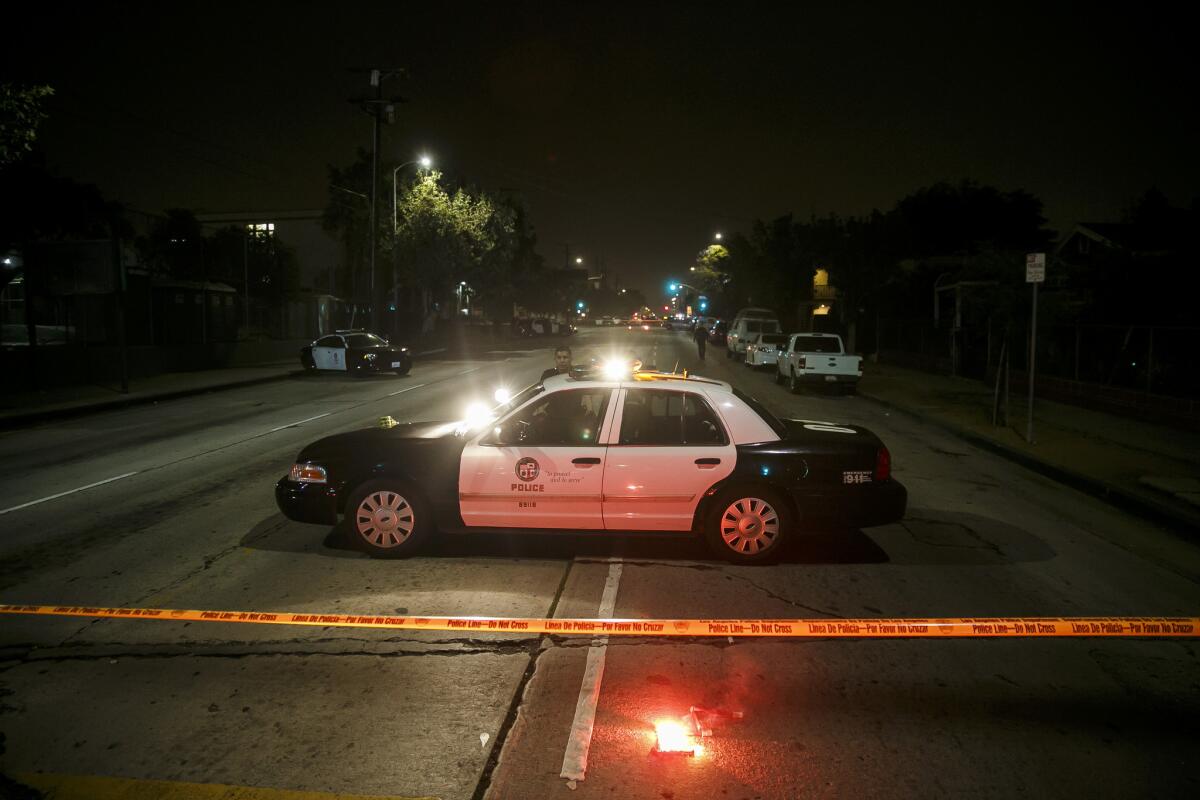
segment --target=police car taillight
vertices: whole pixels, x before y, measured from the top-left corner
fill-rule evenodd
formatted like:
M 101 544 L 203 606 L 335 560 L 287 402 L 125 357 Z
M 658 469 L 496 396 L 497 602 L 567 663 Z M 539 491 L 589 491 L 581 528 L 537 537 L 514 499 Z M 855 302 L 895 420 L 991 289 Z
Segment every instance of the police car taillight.
M 806 369 L 806 356 L 799 356 L 797 363 L 797 367 L 800 369 Z
M 886 447 L 881 446 L 877 453 L 876 463 L 874 473 L 874 482 L 883 481 L 889 479 L 891 466 L 890 453 Z
M 327 483 L 327 474 L 325 468 L 311 463 L 297 463 L 292 466 L 289 474 L 289 478 L 292 482 L 303 483 Z

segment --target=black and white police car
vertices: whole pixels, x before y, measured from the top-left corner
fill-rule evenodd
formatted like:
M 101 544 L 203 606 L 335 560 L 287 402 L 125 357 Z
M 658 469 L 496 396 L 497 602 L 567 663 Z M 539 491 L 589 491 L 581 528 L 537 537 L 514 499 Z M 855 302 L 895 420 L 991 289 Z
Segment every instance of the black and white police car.
M 329 370 L 359 374 L 389 372 L 404 376 L 412 369 L 412 358 L 408 348 L 393 346 L 385 338 L 360 330 L 339 330 L 334 333 L 320 338 L 300 349 L 301 364 L 310 371 Z
M 812 531 L 882 525 L 903 518 L 907 490 L 891 476 L 889 451 L 875 435 L 862 427 L 807 420 L 779 420 L 755 400 L 724 382 L 694 376 L 653 372 L 586 374 L 576 371 L 531 386 L 491 410 L 479 405 L 463 421 L 397 424 L 388 417 L 377 427 L 330 436 L 303 447 L 290 471 L 276 485 L 277 505 L 290 520 L 329 525 L 345 514 L 354 543 L 373 556 L 409 557 L 438 532 L 547 530 L 578 532 L 673 532 L 701 534 L 717 555 L 736 563 L 764 563 L 776 558 L 787 539 Z

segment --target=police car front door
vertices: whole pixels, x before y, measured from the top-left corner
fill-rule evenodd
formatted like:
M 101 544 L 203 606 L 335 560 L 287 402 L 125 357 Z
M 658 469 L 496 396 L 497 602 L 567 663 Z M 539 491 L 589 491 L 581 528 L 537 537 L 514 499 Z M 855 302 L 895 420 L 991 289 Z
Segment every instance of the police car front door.
M 603 529 L 602 494 L 606 452 L 602 436 L 611 413 L 612 388 L 594 387 L 562 390 L 541 395 L 466 446 L 460 462 L 459 491 L 460 512 L 466 526 L 473 527 L 592 530 Z
M 314 363 L 317 369 L 330 370 L 346 370 L 345 357 L 345 345 L 340 336 L 327 336 L 317 341 L 314 345 L 312 351 Z

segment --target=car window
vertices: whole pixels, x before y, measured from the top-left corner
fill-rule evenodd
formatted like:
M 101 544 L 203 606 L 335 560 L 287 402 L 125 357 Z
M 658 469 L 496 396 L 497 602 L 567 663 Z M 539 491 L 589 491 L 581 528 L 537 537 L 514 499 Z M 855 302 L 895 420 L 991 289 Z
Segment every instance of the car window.
M 523 446 L 567 446 L 594 445 L 598 443 L 599 432 L 612 391 L 606 387 L 553 392 L 531 403 L 504 421 L 505 441 Z
M 761 336 L 759 340 L 761 344 L 776 345 L 786 342 L 787 337 L 781 334 L 772 334 L 768 333 Z
M 724 444 L 727 440 L 719 421 L 712 409 L 701 397 L 689 393 L 644 389 L 629 389 L 623 407 L 619 443 L 623 445 L 643 445 L 676 446 L 691 444 Z
M 794 349 L 799 352 L 836 353 L 841 351 L 837 338 L 827 337 L 821 337 L 804 336 L 797 337 Z
M 380 346 L 388 344 L 382 338 L 373 334 L 355 334 L 347 337 L 347 347 L 358 348 Z
M 319 339 L 315 344 L 316 347 L 323 347 L 340 348 L 344 346 L 340 337 L 331 335 Z

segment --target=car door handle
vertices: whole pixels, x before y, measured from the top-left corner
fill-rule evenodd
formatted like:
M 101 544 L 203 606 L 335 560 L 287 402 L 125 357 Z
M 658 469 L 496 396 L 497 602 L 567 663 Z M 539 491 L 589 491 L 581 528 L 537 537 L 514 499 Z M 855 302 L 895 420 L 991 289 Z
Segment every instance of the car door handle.
M 701 468 L 711 468 L 721 464 L 721 459 L 719 458 L 697 458 L 694 463 Z
M 597 457 L 580 457 L 572 460 L 572 464 L 584 466 L 601 464 L 601 459 Z

